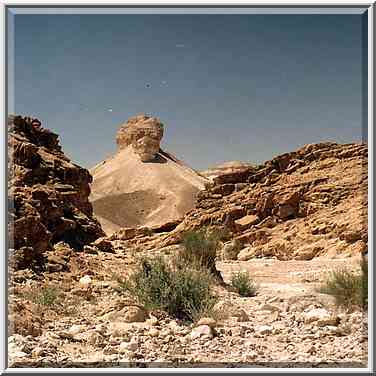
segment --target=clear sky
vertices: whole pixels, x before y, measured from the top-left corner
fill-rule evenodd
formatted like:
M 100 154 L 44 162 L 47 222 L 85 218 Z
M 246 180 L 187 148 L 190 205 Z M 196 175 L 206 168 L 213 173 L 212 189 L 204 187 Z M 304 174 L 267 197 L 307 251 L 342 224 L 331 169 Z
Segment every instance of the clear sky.
M 15 16 L 15 113 L 38 117 L 44 126 L 59 134 L 65 152 L 74 162 L 89 168 L 115 152 L 115 136 L 117 128 L 131 116 L 144 112 L 160 118 L 166 127 L 161 146 L 195 168 L 200 169 L 230 160 L 261 162 L 281 153 L 292 151 L 305 144 L 330 140 L 344 143 L 361 141 L 362 94 L 361 15 L 31 15 Z

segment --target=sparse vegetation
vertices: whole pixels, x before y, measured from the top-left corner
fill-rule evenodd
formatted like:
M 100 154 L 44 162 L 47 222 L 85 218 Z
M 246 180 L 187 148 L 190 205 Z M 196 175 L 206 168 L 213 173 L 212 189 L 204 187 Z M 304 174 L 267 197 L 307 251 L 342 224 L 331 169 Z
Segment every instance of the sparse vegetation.
M 30 300 L 34 303 L 43 306 L 48 306 L 50 307 L 55 305 L 56 304 L 60 294 L 60 292 L 57 287 L 51 286 L 43 286 L 38 288 L 36 287 L 31 289 L 27 292 L 23 294 L 25 298 L 29 299 Z
M 351 272 L 345 269 L 340 269 L 332 272 L 325 283 L 318 289 L 319 292 L 331 295 L 334 297 L 337 305 L 342 307 L 349 308 L 356 306 L 366 309 L 368 302 L 368 262 L 363 258 L 360 265 L 361 269 L 360 273 Z
M 231 285 L 239 294 L 240 295 L 244 297 L 251 297 L 255 296 L 257 291 L 257 287 L 253 280 L 251 278 L 248 271 L 244 271 L 246 272 L 240 272 L 234 273 L 231 277 Z
M 242 248 L 242 243 L 239 241 L 235 239 L 233 239 L 230 243 L 226 244 L 223 249 L 223 254 L 222 256 L 224 260 L 236 260 L 239 253 Z
M 194 321 L 201 316 L 208 312 L 214 305 L 216 301 L 215 297 L 212 295 L 210 287 L 213 279 L 205 269 L 199 269 L 188 267 L 183 268 L 175 259 L 170 265 L 161 257 L 156 258 L 145 258 L 141 260 L 137 269 L 127 280 L 123 281 L 121 285 L 122 289 L 129 292 L 137 298 L 140 303 L 148 309 L 160 309 L 179 319 Z
M 193 232 L 192 231 L 185 234 L 183 241 L 183 247 L 179 253 L 179 258 L 181 262 L 185 263 L 185 265 L 189 265 L 198 270 L 206 269 L 215 277 L 222 281 L 221 275 L 216 268 L 215 261 L 217 256 L 217 252 L 220 247 L 220 242 L 216 232 L 211 232 L 207 230 Z

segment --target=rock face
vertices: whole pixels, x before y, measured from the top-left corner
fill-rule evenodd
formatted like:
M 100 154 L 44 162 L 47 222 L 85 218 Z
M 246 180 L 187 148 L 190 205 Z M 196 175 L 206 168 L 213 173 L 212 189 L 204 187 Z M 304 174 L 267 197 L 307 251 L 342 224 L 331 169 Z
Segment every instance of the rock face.
M 118 151 L 113 157 L 100 163 L 90 171 L 93 175 L 92 192 L 90 198 L 93 204 L 95 214 L 108 235 L 123 228 L 136 228 L 144 226 L 155 227 L 157 231 L 165 229 L 172 229 L 176 227 L 176 220 L 180 219 L 195 206 L 197 193 L 205 188 L 207 180 L 196 173 L 182 162 L 160 148 L 160 143 L 163 133 L 163 126 L 159 120 L 145 115 L 141 115 L 131 118 L 126 124 L 121 126 L 116 139 L 118 146 Z
M 10 247 L 14 252 L 11 256 L 11 263 L 16 269 L 33 268 L 43 268 L 46 260 L 46 252 L 52 250 L 54 244 L 63 241 L 74 249 L 79 250 L 85 245 L 104 235 L 99 223 L 93 217 L 92 206 L 88 199 L 90 191 L 89 184 L 92 178 L 88 171 L 74 164 L 64 155 L 58 141 L 58 136 L 49 130 L 41 127 L 40 120 L 18 116 L 11 116 L 8 120 L 8 174 L 9 233 Z
M 144 237 L 145 245 L 151 248 L 172 245 L 180 242 L 185 231 L 200 229 L 204 226 L 213 226 L 224 233 L 224 240 L 235 239 L 243 247 L 238 256 L 244 261 L 254 257 L 276 257 L 281 260 L 309 260 L 317 256 L 330 256 L 359 254 L 367 249 L 368 243 L 367 214 L 367 144 L 349 144 L 343 145 L 327 142 L 306 145 L 294 152 L 283 154 L 252 169 L 231 172 L 216 176 L 211 185 L 199 193 L 196 208 L 188 213 L 176 229 L 162 236 L 151 238 Z M 137 238 L 138 245 L 142 243 L 142 239 Z
M 129 119 L 125 124 L 121 125 L 116 137 L 116 140 L 119 150 L 129 147 L 131 147 L 138 156 L 142 162 L 151 162 L 157 157 L 160 147 L 160 143 L 163 136 L 164 128 L 159 119 L 145 115 L 139 115 Z

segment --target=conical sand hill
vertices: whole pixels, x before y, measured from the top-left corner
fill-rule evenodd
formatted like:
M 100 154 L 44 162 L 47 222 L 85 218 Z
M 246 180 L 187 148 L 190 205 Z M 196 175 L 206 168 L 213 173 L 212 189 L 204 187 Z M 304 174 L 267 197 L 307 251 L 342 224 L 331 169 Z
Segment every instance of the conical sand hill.
M 93 176 L 90 198 L 94 208 L 94 212 L 107 234 L 114 232 L 123 227 L 157 226 L 178 219 L 194 207 L 198 191 L 204 189 L 207 180 L 170 154 L 160 149 L 160 142 L 163 135 L 163 125 L 158 119 L 144 115 L 139 115 L 128 120 L 128 122 L 121 126 L 117 135 L 118 150 L 113 157 L 96 165 L 90 172 Z

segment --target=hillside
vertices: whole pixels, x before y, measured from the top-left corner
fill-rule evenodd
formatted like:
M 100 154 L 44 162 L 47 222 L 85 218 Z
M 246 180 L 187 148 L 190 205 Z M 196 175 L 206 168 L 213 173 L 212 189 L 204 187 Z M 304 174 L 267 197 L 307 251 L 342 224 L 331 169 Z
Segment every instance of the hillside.
M 139 237 L 130 241 L 150 248 L 175 244 L 180 242 L 185 232 L 208 226 L 216 227 L 228 240 L 235 239 L 240 243 L 242 249 L 238 256 L 240 260 L 247 260 L 257 256 L 274 256 L 281 260 L 296 259 L 308 260 L 317 256 L 353 255 L 367 250 L 367 146 L 363 144 L 350 144 L 322 143 L 307 145 L 294 152 L 283 154 L 255 168 L 218 175 L 207 190 L 200 192 L 196 208 L 188 213 L 180 224 L 171 232 L 150 237 Z

